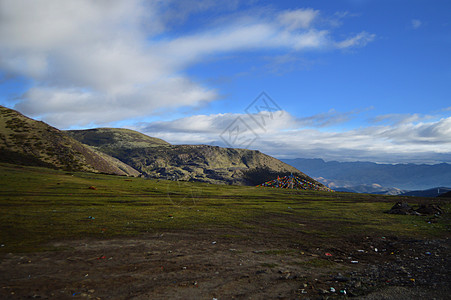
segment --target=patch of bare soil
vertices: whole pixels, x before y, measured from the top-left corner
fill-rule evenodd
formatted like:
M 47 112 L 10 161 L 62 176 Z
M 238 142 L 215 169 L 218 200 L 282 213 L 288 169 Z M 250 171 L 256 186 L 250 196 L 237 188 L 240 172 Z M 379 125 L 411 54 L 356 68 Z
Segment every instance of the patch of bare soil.
M 450 246 L 449 240 L 405 240 L 394 237 L 354 237 L 330 244 L 324 243 L 306 246 L 301 240 L 288 239 L 254 232 L 246 237 L 241 229 L 235 234 L 229 230 L 211 232 L 207 230 L 192 232 L 167 232 L 134 238 L 69 241 L 55 243 L 63 250 L 28 254 L 7 254 L 0 259 L 0 299 L 221 299 L 333 299 L 337 298 L 380 299 L 449 299 L 451 291 L 449 285 L 451 281 Z

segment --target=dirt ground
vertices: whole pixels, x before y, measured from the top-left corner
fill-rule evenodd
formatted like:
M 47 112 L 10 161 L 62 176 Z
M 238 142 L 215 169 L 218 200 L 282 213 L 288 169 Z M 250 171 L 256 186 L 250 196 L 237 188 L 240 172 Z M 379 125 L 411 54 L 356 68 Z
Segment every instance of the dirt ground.
M 53 244 L 60 249 L 56 251 L 22 254 L 6 254 L 0 258 L 0 299 L 7 299 L 245 299 L 333 299 L 337 298 L 376 299 L 451 299 L 451 267 L 449 258 L 451 245 L 449 240 L 421 240 L 403 239 L 387 236 L 359 237 L 355 236 L 345 240 L 312 244 L 296 238 L 279 238 L 265 232 L 253 232 L 246 239 L 229 229 L 221 231 L 198 230 L 194 232 L 162 232 L 145 235 L 135 238 L 126 238 L 68 241 Z

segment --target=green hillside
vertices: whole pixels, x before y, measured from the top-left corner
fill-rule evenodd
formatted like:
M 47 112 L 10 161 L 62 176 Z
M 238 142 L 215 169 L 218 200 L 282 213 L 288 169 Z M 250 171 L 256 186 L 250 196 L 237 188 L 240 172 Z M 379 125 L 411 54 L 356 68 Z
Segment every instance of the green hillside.
M 16 111 L 0 106 L 0 161 L 4 162 L 27 165 L 43 166 L 68 170 L 108 173 L 111 174 L 136 176 L 140 174 L 131 167 L 112 157 L 83 144 L 72 138 L 63 132 L 42 122 L 36 121 L 25 116 Z
M 114 153 L 119 150 L 124 149 L 130 149 L 151 147 L 158 146 L 169 146 L 170 144 L 162 139 L 151 137 L 135 131 L 127 129 L 113 128 L 95 128 L 97 129 L 79 130 L 74 130 L 66 131 L 67 133 L 82 143 L 93 146 L 106 153 Z
M 87 130 L 67 131 L 70 135 L 79 141 L 85 143 L 118 159 L 138 170 L 148 177 L 172 180 L 194 181 L 220 184 L 249 185 L 256 185 L 280 175 L 283 176 L 292 173 L 321 186 L 325 190 L 329 190 L 322 185 L 293 167 L 274 158 L 258 151 L 243 149 L 226 148 L 204 145 L 172 145 L 160 139 L 150 137 L 131 130 L 102 128 Z
M 136 176 L 143 175 L 147 177 L 171 180 L 192 181 L 220 184 L 247 185 L 256 185 L 280 176 L 293 174 L 317 186 L 326 191 L 330 190 L 290 165 L 258 151 L 243 149 L 225 148 L 203 145 L 172 145 L 160 139 L 151 137 L 132 130 L 125 129 L 103 128 L 84 130 L 61 131 L 44 123 L 26 117 L 16 111 L 0 106 L 0 162 L 47 167 L 68 170 L 106 173 L 111 174 Z

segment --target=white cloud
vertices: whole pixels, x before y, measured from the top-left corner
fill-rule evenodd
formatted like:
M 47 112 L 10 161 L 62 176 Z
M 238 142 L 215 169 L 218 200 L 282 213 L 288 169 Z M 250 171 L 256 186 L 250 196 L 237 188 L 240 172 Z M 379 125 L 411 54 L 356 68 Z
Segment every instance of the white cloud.
M 203 102 L 213 100 L 216 96 L 215 92 L 192 82 L 187 78 L 176 74 L 178 70 L 167 60 L 153 51 L 146 40 L 148 35 L 159 33 L 165 26 L 158 21 L 156 6 L 148 5 L 141 1 L 117 1 L 113 2 L 101 1 L 31 1 L 2 1 L 0 12 L 0 66 L 9 72 L 31 77 L 37 85 L 25 93 L 22 100 L 16 108 L 29 115 L 40 116 L 54 125 L 64 127 L 75 125 L 99 124 L 146 115 L 150 115 L 163 108 L 175 108 L 185 105 L 198 105 Z M 146 22 L 147 32 L 143 31 L 143 22 Z
M 412 19 L 411 21 L 411 25 L 413 29 L 417 29 L 422 26 L 423 23 L 420 20 L 416 19 Z
M 375 38 L 375 34 L 371 34 L 364 31 L 354 36 L 340 42 L 336 42 L 336 47 L 342 49 L 353 47 L 361 47 L 365 46 L 370 42 L 372 42 Z
M 33 85 L 21 98 L 16 108 L 31 116 L 37 116 L 57 127 L 99 125 L 156 114 L 165 109 L 175 109 L 185 106 L 195 106 L 218 99 L 218 92 L 193 81 L 183 73 L 186 68 L 210 56 L 237 51 L 263 51 L 269 49 L 283 52 L 362 46 L 374 39 L 374 35 L 364 32 L 340 42 L 334 40 L 330 31 L 313 27 L 319 11 L 310 9 L 286 11 L 271 11 L 269 15 L 259 14 L 246 18 L 238 17 L 219 22 L 211 21 L 214 26 L 199 28 L 188 34 L 170 37 L 167 33 L 169 21 L 167 16 L 174 16 L 174 7 L 168 14 L 168 6 L 178 2 L 131 0 L 124 1 L 56 0 L 0 0 L 0 71 L 29 78 Z M 187 18 L 187 14 L 216 8 L 231 11 L 240 5 L 236 0 L 225 6 L 209 0 L 203 0 L 179 18 Z
M 431 115 L 421 115 L 417 113 L 413 114 L 392 114 L 380 115 L 370 120 L 373 123 L 379 123 L 399 126 L 403 124 L 414 123 L 433 119 L 437 118 Z
M 278 18 L 281 24 L 287 27 L 288 29 L 293 30 L 301 28 L 304 29 L 309 28 L 314 20 L 319 14 L 319 10 L 307 9 L 298 9 L 296 10 L 292 10 L 281 13 Z
M 128 92 L 111 94 L 80 89 L 32 88 L 25 94 L 22 101 L 16 105 L 17 109 L 27 115 L 35 114 L 42 117 L 51 124 L 57 124 L 61 127 L 68 128 L 75 125 L 84 126 L 95 126 L 99 124 L 106 124 L 117 121 L 145 115 L 151 115 L 160 110 L 176 108 L 182 105 L 200 105 L 204 102 L 210 101 L 216 96 L 213 91 L 202 90 L 196 85 L 184 78 L 166 78 L 154 83 L 150 83 L 142 88 L 133 90 L 133 99 Z
M 395 143 L 403 145 L 418 145 L 421 147 L 432 147 L 445 146 L 441 149 L 434 149 L 437 151 L 451 152 L 451 117 L 446 118 L 433 122 L 423 122 L 417 123 L 411 122 L 407 123 L 403 123 L 398 126 L 391 128 L 387 128 L 379 134 L 384 138 L 388 138 Z
M 305 117 L 297 119 L 298 126 L 309 127 L 327 127 L 332 126 L 338 124 L 344 123 L 352 119 L 358 112 L 350 112 L 340 113 L 333 109 L 327 111 L 329 112 L 314 115 L 309 117 Z
M 179 144 L 191 144 L 200 143 L 227 146 L 220 137 L 234 120 L 241 118 L 253 131 L 242 131 L 243 135 L 251 135 L 255 133 L 258 137 L 249 147 L 279 157 L 291 158 L 300 157 L 321 157 L 326 159 L 349 160 L 361 159 L 382 162 L 409 162 L 425 160 L 450 161 L 451 157 L 451 117 L 447 117 L 425 121 L 417 116 L 405 116 L 405 121 L 386 125 L 374 125 L 341 131 L 333 131 L 329 126 L 349 120 L 360 112 L 352 112 L 340 113 L 332 111 L 327 114 L 323 114 L 299 119 L 294 117 L 287 112 L 280 112 L 273 120 L 268 120 L 266 130 L 261 129 L 247 114 L 240 114 L 197 115 L 172 121 L 143 124 L 134 128 L 150 135 L 162 138 L 172 143 Z M 240 147 L 232 143 L 231 146 Z

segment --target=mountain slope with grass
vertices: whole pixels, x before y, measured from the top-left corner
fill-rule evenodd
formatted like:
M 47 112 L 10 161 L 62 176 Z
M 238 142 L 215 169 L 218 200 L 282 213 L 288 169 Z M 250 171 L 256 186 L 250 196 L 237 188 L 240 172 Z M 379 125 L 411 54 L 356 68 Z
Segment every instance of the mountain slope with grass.
M 130 149 L 143 148 L 161 146 L 170 146 L 170 144 L 162 139 L 151 137 L 133 130 L 117 128 L 94 128 L 96 129 L 80 130 L 70 130 L 65 132 L 82 143 L 98 148 L 102 152 L 114 154 L 118 151 Z
M 84 130 L 61 131 L 43 122 L 33 120 L 11 109 L 0 107 L 0 162 L 4 162 L 23 165 L 41 166 L 74 171 L 83 171 L 134 176 L 143 175 L 150 178 L 203 182 L 220 184 L 255 185 L 283 176 L 293 174 L 320 187 L 324 190 L 330 190 L 290 165 L 258 151 L 243 149 L 224 148 L 204 145 L 172 145 L 160 139 L 151 137 L 132 130 L 124 129 L 103 128 Z
M 73 171 L 83 171 L 121 175 L 139 176 L 139 172 L 117 159 L 112 157 L 89 146 L 85 145 L 74 139 L 65 133 L 43 122 L 33 120 L 25 116 L 14 110 L 0 106 L 0 161 L 22 165 L 27 165 L 42 166 Z
M 66 131 L 69 135 L 81 142 L 85 143 L 118 159 L 138 170 L 150 178 L 158 178 L 174 180 L 195 181 L 221 184 L 254 185 L 282 176 L 293 174 L 311 182 L 320 185 L 324 190 L 328 189 L 295 168 L 272 157 L 258 151 L 243 149 L 226 148 L 204 145 L 172 145 L 160 139 L 150 137 L 131 130 L 106 128 Z

